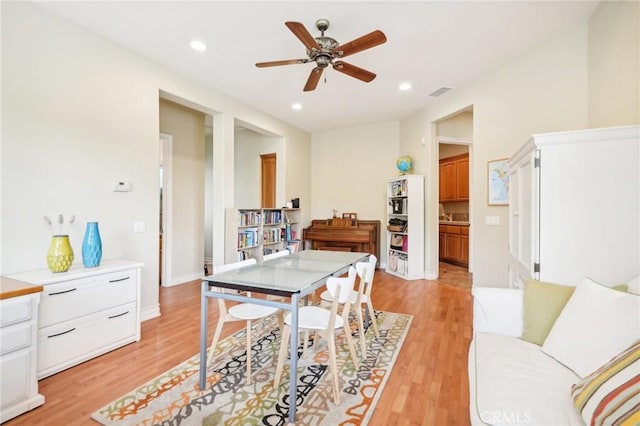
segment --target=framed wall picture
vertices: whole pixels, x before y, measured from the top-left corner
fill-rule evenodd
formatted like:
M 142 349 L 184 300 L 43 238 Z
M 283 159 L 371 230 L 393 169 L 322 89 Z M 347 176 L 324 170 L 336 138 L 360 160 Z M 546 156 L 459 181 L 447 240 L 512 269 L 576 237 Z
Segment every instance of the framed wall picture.
M 509 205 L 509 182 L 508 159 L 499 159 L 488 162 L 488 173 L 487 177 L 488 185 L 488 205 Z

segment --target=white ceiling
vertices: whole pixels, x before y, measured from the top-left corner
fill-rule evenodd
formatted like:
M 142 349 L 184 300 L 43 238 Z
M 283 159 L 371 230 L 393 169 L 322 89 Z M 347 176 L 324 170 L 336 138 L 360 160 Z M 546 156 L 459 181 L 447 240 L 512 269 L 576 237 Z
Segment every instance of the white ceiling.
M 487 72 L 581 22 L 586 22 L 598 1 L 563 1 L 414 1 L 410 2 L 390 1 L 317 2 L 303 1 L 273 2 L 169 1 L 73 1 L 37 2 L 53 13 L 63 16 L 143 55 L 154 59 L 226 94 L 309 132 L 401 119 L 435 101 L 428 94 L 441 87 L 460 88 Z M 378 77 L 368 84 L 328 68 L 317 89 L 311 92 L 301 91 L 314 64 L 300 64 L 258 69 L 254 64 L 258 62 L 306 57 L 304 45 L 284 25 L 285 20 L 302 22 L 313 36 L 319 36 L 314 23 L 319 18 L 327 18 L 331 23 L 326 35 L 344 43 L 377 29 L 385 33 L 388 41 L 384 44 L 348 57 L 345 61 L 376 73 Z M 209 48 L 203 53 L 194 52 L 188 45 L 193 38 L 202 39 Z M 412 82 L 413 89 L 408 92 L 400 92 L 397 85 L 404 81 Z M 293 102 L 303 103 L 303 110 L 297 111 L 290 109 Z

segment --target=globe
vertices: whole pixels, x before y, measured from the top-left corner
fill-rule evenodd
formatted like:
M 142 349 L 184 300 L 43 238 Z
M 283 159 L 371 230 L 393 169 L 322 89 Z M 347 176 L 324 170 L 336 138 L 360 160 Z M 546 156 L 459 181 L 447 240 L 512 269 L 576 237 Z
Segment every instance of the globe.
M 412 157 L 411 157 L 407 155 L 406 156 L 402 156 L 397 159 L 396 164 L 397 167 L 401 174 L 405 174 L 411 171 L 413 162 Z

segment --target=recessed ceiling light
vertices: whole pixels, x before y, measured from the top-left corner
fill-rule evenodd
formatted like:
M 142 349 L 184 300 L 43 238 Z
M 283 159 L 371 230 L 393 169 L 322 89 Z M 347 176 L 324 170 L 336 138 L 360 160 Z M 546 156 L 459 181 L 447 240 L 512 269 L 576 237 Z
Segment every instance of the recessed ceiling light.
M 399 86 L 399 90 L 404 91 L 406 91 L 412 88 L 411 83 L 407 82 L 402 82 Z
M 303 108 L 302 104 L 298 103 L 293 103 L 295 104 L 292 104 L 291 108 L 295 110 L 301 110 Z
M 190 43 L 190 47 L 195 50 L 198 51 L 205 51 L 207 48 L 206 44 L 200 40 L 192 40 Z

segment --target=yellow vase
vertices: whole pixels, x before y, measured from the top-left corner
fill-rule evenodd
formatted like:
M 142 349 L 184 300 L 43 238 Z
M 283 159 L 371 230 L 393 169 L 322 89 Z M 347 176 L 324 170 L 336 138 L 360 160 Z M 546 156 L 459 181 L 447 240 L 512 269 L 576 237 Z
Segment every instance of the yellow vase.
M 68 235 L 54 235 L 52 238 L 51 244 L 48 251 L 47 258 L 47 263 L 50 270 L 55 273 L 68 271 L 74 259 L 74 255 Z

